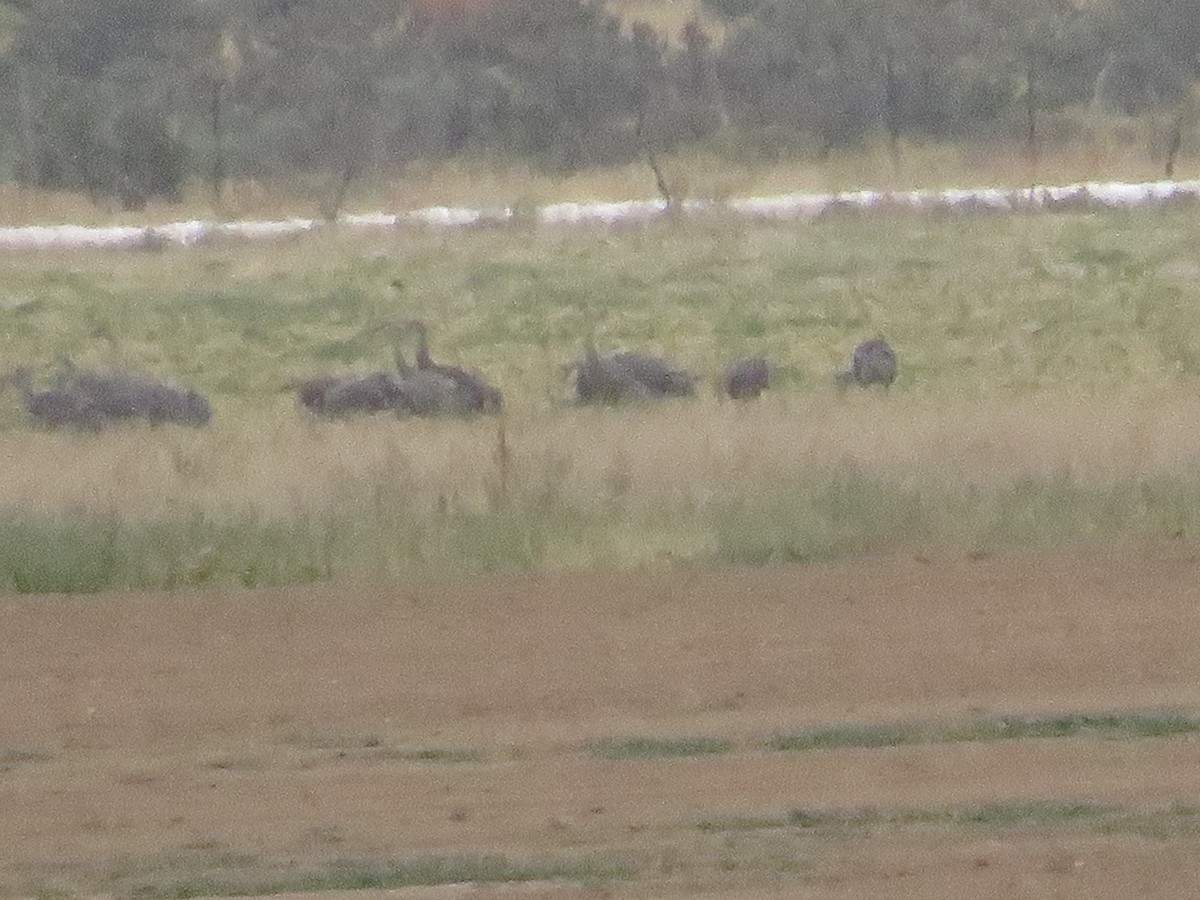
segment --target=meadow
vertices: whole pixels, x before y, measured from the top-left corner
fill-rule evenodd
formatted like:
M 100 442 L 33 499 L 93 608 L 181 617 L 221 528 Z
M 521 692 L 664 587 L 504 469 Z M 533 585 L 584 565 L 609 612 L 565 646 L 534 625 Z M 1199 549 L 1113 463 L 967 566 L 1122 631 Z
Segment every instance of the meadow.
M 1194 537 L 1200 508 L 1200 363 L 1196 210 L 1182 206 L 1149 210 L 1085 210 L 999 215 L 831 214 L 803 224 L 693 218 L 622 227 L 414 229 L 365 236 L 329 229 L 275 243 L 135 251 L 12 254 L 0 259 L 0 361 L 50 372 L 60 357 L 85 366 L 119 365 L 181 379 L 211 396 L 216 416 L 209 430 L 130 428 L 99 434 L 53 433 L 32 426 L 9 391 L 0 413 L 0 587 L 31 592 L 223 584 L 254 586 L 366 575 L 819 560 L 866 553 L 993 552 L 1010 546 Z M 321 371 L 388 366 L 387 322 L 416 316 L 429 321 L 434 356 L 481 370 L 506 392 L 502 419 L 315 421 L 283 387 L 290 379 Z M 614 409 L 580 409 L 571 403 L 561 364 L 578 357 L 589 333 L 602 349 L 629 347 L 665 354 L 701 377 L 696 400 Z M 858 339 L 885 334 L 901 355 L 901 375 L 891 391 L 837 393 L 832 376 Z M 726 360 L 762 353 L 775 363 L 773 391 L 754 405 L 718 404 L 712 381 Z

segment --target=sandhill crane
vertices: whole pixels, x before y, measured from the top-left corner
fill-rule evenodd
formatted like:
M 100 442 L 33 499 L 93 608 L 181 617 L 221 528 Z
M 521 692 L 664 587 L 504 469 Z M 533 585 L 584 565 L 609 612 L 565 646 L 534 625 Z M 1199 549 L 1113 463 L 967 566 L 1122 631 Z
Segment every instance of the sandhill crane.
M 622 351 L 610 355 L 611 361 L 642 385 L 654 396 L 671 396 L 686 397 L 695 395 L 695 382 L 692 376 L 661 358 L 641 353 Z
M 653 394 L 610 355 L 600 356 L 590 339 L 586 342 L 584 358 L 566 367 L 567 373 L 574 371 L 576 394 L 581 403 L 615 403 L 638 399 L 648 399 Z
M 76 392 L 64 387 L 34 388 L 31 374 L 28 369 L 21 367 L 9 372 L 3 379 L 2 386 L 10 386 L 20 391 L 22 407 L 27 414 L 44 424 L 54 427 L 71 427 L 97 430 L 104 424 L 104 418 L 88 399 Z
M 464 397 L 467 410 L 471 412 L 496 413 L 501 411 L 503 404 L 503 394 L 478 373 L 457 367 L 433 362 L 429 354 L 427 328 L 426 324 L 420 320 L 409 320 L 401 326 L 416 333 L 418 341 L 416 356 L 417 371 L 434 373 L 452 379 L 458 386 Z
M 320 413 L 331 416 L 340 416 L 356 413 L 376 413 L 394 410 L 401 397 L 401 391 L 398 376 L 388 372 L 373 372 L 358 376 L 345 378 L 335 382 L 321 393 Z
M 406 362 L 398 339 L 405 334 L 405 329 L 401 327 L 396 330 L 396 340 L 394 355 L 397 373 L 399 394 L 394 408 L 399 416 L 409 414 L 418 416 L 464 414 L 471 412 L 468 394 L 461 389 L 458 382 L 446 375 L 436 371 L 413 368 Z
M 34 389 L 28 370 L 18 370 L 8 376 L 8 381 L 23 391 L 23 406 L 31 416 L 49 425 L 97 429 L 107 424 L 126 420 L 141 419 L 153 424 L 173 423 L 201 427 L 211 420 L 211 410 L 206 399 L 193 390 L 144 375 L 120 371 L 77 370 L 69 364 L 60 367 L 54 388 Z
M 585 344 L 585 355 L 583 359 L 565 367 L 567 372 L 574 371 L 576 394 L 582 403 L 610 403 L 670 396 L 692 396 L 695 392 L 694 378 L 659 357 L 626 351 L 598 354 L 590 337 Z
M 400 395 L 398 374 L 386 371 L 368 371 L 364 372 L 326 373 L 286 382 L 283 389 L 295 392 L 299 403 L 312 413 L 320 416 L 339 417 L 357 413 L 377 413 L 395 409 Z
M 55 387 L 76 394 L 106 421 L 144 420 L 152 424 L 174 423 L 195 427 L 207 425 L 213 415 L 208 400 L 190 387 L 114 365 L 107 369 L 79 370 L 70 359 L 61 356 Z M 108 342 L 113 360 L 120 359 L 117 338 L 106 325 L 99 325 L 92 333 L 93 337 L 102 338 Z
M 879 337 L 859 343 L 854 349 L 849 370 L 838 373 L 836 377 L 837 384 L 843 388 L 852 385 L 867 386 L 873 384 L 881 384 L 886 388 L 892 384 L 896 377 L 898 365 L 896 353 L 886 340 Z
M 391 411 L 399 415 L 427 416 L 465 413 L 470 411 L 469 397 L 456 380 L 434 369 L 424 370 L 410 366 L 403 355 L 402 342 L 413 331 L 408 323 L 384 327 L 383 332 L 391 337 L 395 370 L 320 375 L 288 382 L 285 387 L 296 392 L 300 403 L 313 413 L 321 416 L 338 417 L 359 413 L 375 413 Z
M 103 418 L 114 421 L 140 419 L 153 424 L 173 423 L 194 427 L 206 426 L 212 418 L 211 408 L 206 398 L 193 389 L 144 374 L 117 370 L 72 370 L 60 376 L 63 389 L 80 397 Z
M 325 396 L 332 388 L 343 382 L 345 378 L 330 374 L 323 374 L 303 379 L 295 379 L 285 383 L 283 389 L 287 391 L 294 391 L 300 404 L 314 414 L 323 413 Z
M 757 398 L 769 386 L 770 374 L 768 363 L 764 357 L 752 357 L 737 360 L 729 364 L 722 374 L 719 384 L 719 395 L 731 399 L 744 400 Z

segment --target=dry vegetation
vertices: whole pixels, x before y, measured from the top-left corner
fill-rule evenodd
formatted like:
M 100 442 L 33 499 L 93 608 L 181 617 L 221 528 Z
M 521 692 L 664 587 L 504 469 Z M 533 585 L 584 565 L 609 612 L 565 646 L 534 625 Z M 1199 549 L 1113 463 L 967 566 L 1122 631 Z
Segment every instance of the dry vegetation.
M 941 144 L 931 141 L 904 143 L 899 168 L 882 141 L 820 160 L 808 158 L 756 158 L 732 136 L 713 140 L 710 144 L 660 155 L 659 162 L 675 199 L 717 199 L 785 193 L 993 186 L 1016 188 L 1036 184 L 1067 184 L 1082 181 L 1151 181 L 1162 177 L 1161 145 L 1165 123 L 1083 113 L 1067 129 L 1084 137 L 1042 150 L 1036 171 L 1031 171 L 1025 146 L 994 141 Z M 551 203 L 659 198 L 653 172 L 642 162 L 614 168 L 598 167 L 567 175 L 548 175 L 522 164 L 499 161 L 455 160 L 437 163 L 415 161 L 402 170 L 355 182 L 342 211 L 350 213 L 400 212 L 433 206 L 508 207 L 520 212 Z M 92 225 L 158 223 L 194 219 L 270 219 L 320 216 L 320 201 L 329 195 L 329 177 L 287 181 L 249 181 L 229 185 L 221 212 L 212 209 L 208 190 L 201 185 L 186 187 L 179 205 L 152 201 L 147 209 L 136 214 L 93 204 L 81 195 L 50 193 L 12 184 L 0 185 L 0 225 L 12 226 L 69 223 Z M 1178 163 L 1176 178 L 1194 178 L 1198 167 L 1187 156 Z
M 62 353 L 85 365 L 117 364 L 181 378 L 212 396 L 216 422 L 204 433 L 134 429 L 99 435 L 46 433 L 30 428 L 10 394 L 0 444 L 9 477 L 0 482 L 0 504 L 8 513 L 8 583 L 23 590 L 307 580 L 358 571 L 399 573 L 462 566 L 481 570 L 673 561 L 810 559 L 925 544 L 982 547 L 1118 536 L 1186 536 L 1195 529 L 1198 347 L 1197 309 L 1188 299 L 1200 274 L 1190 256 L 1197 237 L 1191 209 L 990 217 L 834 216 L 803 225 L 700 220 L 612 229 L 407 230 L 372 236 L 324 232 L 269 246 L 210 246 L 157 253 L 12 255 L 6 259 L 0 345 L 7 362 L 47 367 Z M 318 371 L 387 365 L 379 323 L 409 315 L 429 319 L 436 355 L 479 368 L 507 392 L 504 420 L 313 422 L 281 387 L 291 378 Z M 698 400 L 616 410 L 574 409 L 559 371 L 592 331 L 602 347 L 628 346 L 665 353 L 706 380 Z M 890 393 L 836 394 L 830 378 L 856 340 L 885 333 L 901 353 L 901 377 Z M 776 364 L 776 387 L 760 404 L 719 405 L 710 382 L 728 358 L 761 352 Z M 50 560 L 35 551 L 50 546 L 77 547 Z
M 258 428 L 228 426 L 208 432 L 130 428 L 98 435 L 43 432 L 14 425 L 0 437 L 0 452 L 11 471 L 23 475 L 0 483 L 0 506 L 13 511 L 118 513 L 131 520 L 152 520 L 175 507 L 219 519 L 256 511 L 271 519 L 330 508 L 391 483 L 413 509 L 427 515 L 448 505 L 482 514 L 499 501 L 497 492 L 506 486 L 515 499 L 596 506 L 617 502 L 638 506 L 703 504 L 707 498 L 751 497 L 819 474 L 851 469 L 889 482 L 933 487 L 939 483 L 996 488 L 1026 477 L 1061 476 L 1094 486 L 1195 472 L 1200 460 L 1200 399 L 1182 388 L 1167 394 L 1131 392 L 1115 398 L 1035 396 L 982 407 L 977 402 L 889 397 L 771 397 L 749 409 L 704 398 L 693 403 L 620 411 L 564 410 L 505 425 L 507 476 L 496 455 L 499 420 L 396 423 L 385 417 L 317 423 L 292 410 Z

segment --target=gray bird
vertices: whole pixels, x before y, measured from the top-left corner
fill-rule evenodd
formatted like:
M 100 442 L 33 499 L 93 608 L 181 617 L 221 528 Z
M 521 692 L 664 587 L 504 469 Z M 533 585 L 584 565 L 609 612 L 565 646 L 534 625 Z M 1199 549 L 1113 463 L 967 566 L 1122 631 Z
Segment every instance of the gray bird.
M 314 415 L 326 417 L 343 417 L 358 413 L 370 414 L 393 410 L 400 395 L 398 373 L 386 371 L 359 371 L 360 372 L 325 373 L 286 382 L 283 389 L 295 392 L 299 403 Z
M 336 417 L 357 413 L 370 414 L 394 410 L 402 395 L 399 376 L 387 372 L 372 372 L 361 375 L 341 378 L 324 390 L 320 400 L 320 411 L 323 415 Z
M 208 424 L 213 414 L 207 399 L 191 387 L 115 366 L 106 369 L 92 370 L 78 369 L 69 358 L 60 355 L 54 388 L 75 394 L 90 414 L 98 414 L 106 423 L 133 420 L 143 420 L 155 425 L 169 423 L 198 427 Z M 119 358 L 117 338 L 107 326 L 102 325 L 93 330 L 93 336 L 107 340 L 114 358 Z
M 859 343 L 854 349 L 849 370 L 840 372 L 836 376 L 837 384 L 843 388 L 851 385 L 866 386 L 878 383 L 888 388 L 894 381 L 897 374 L 898 362 L 896 354 L 888 342 L 880 338 L 875 338 Z
M 35 388 L 32 382 L 32 376 L 28 369 L 21 367 L 11 371 L 3 378 L 3 386 L 10 386 L 21 392 L 21 405 L 26 413 L 41 423 L 53 427 L 68 427 L 97 430 L 103 426 L 104 418 L 86 397 L 65 387 Z
M 585 344 L 585 358 L 565 366 L 565 373 L 574 372 L 576 396 L 581 403 L 609 404 L 671 396 L 694 396 L 695 384 L 692 376 L 659 357 L 626 351 L 598 354 L 590 337 Z
M 503 396 L 501 391 L 487 382 L 481 374 L 458 367 L 435 363 L 430 356 L 428 346 L 428 329 L 426 323 L 420 320 L 410 320 L 401 324 L 401 329 L 417 334 L 416 367 L 419 372 L 431 373 L 448 378 L 455 382 L 463 396 L 467 411 L 471 412 L 495 414 L 501 412 L 503 405 Z
M 104 419 L 114 421 L 141 419 L 153 424 L 173 423 L 194 427 L 206 426 L 211 419 L 211 407 L 203 396 L 191 388 L 139 373 L 117 370 L 70 370 L 59 374 L 62 388 L 77 395 Z
M 737 400 L 755 399 L 770 386 L 770 371 L 766 359 L 762 357 L 752 357 L 732 361 L 722 373 L 719 384 L 719 395 Z
M 296 379 L 285 383 L 284 390 L 296 392 L 299 403 L 312 413 L 317 414 L 323 414 L 326 394 L 340 384 L 348 380 L 346 376 L 341 376 L 330 374 L 323 374 L 303 379 Z
M 647 399 L 652 396 L 650 390 L 642 384 L 623 366 L 616 361 L 610 353 L 600 357 L 590 338 L 586 343 L 584 358 L 567 366 L 566 373 L 575 373 L 575 389 L 578 400 L 582 403 L 612 404 L 633 400 Z
M 650 391 L 653 396 L 666 396 L 689 397 L 695 395 L 695 382 L 692 376 L 661 358 L 650 355 L 625 351 L 611 354 L 612 361 Z
M 7 379 L 23 391 L 23 406 L 31 416 L 49 425 L 98 429 L 108 424 L 137 419 L 154 424 L 174 423 L 196 427 L 205 425 L 211 420 L 211 409 L 206 399 L 194 390 L 145 375 L 118 370 L 106 371 L 78 370 L 68 362 L 61 364 L 53 388 L 34 390 L 28 370 L 18 370 Z
M 416 369 L 408 365 L 397 342 L 394 352 L 399 392 L 394 408 L 398 415 L 430 416 L 435 415 L 464 415 L 471 412 L 471 396 L 452 378 L 436 371 Z

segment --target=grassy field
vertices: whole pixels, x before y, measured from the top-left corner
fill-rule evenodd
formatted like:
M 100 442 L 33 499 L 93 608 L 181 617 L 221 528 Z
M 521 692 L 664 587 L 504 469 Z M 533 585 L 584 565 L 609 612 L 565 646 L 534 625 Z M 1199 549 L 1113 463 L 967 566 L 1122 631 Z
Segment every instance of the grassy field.
M 1190 299 L 1200 275 L 1193 250 L 1200 235 L 1193 208 L 977 217 L 839 214 L 803 225 L 700 219 L 612 229 L 409 230 L 365 237 L 332 230 L 273 244 L 119 253 L 13 254 L 0 259 L 0 360 L 48 369 L 63 354 L 81 365 L 121 365 L 179 378 L 212 396 L 216 421 L 208 431 L 129 429 L 98 435 L 42 432 L 27 423 L 11 391 L 0 413 L 0 507 L 4 512 L 0 585 L 26 591 L 231 583 L 258 585 L 358 574 L 821 559 L 854 553 L 952 548 L 983 553 L 1006 545 L 1194 535 L 1200 490 L 1199 308 Z M 302 413 L 282 385 L 317 371 L 386 366 L 390 354 L 380 324 L 411 315 L 429 320 L 435 356 L 480 369 L 506 391 L 504 420 L 314 422 Z M 602 348 L 630 347 L 666 353 L 702 378 L 701 396 L 694 401 L 612 410 L 575 409 L 560 373 L 591 332 Z M 890 393 L 837 394 L 831 378 L 858 339 L 886 334 L 901 355 L 901 375 Z M 776 364 L 774 391 L 753 408 L 717 404 L 711 380 L 726 360 L 762 352 Z

